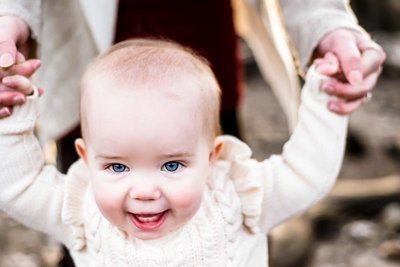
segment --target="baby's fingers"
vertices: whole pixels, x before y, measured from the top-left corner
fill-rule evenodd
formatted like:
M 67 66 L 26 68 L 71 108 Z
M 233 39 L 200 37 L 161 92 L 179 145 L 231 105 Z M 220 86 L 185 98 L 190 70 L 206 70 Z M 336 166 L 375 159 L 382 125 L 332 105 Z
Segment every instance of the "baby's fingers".
M 33 92 L 33 86 L 30 80 L 24 76 L 19 75 L 15 75 L 13 76 L 9 76 L 5 77 L 2 79 L 2 83 L 8 87 L 20 92 L 24 94 L 25 95 L 31 95 Z
M 0 108 L 0 119 L 7 117 L 10 115 L 11 115 L 12 111 L 12 107 L 4 107 Z
M 24 103 L 25 101 L 25 96 L 21 93 L 14 90 L 7 89 L 2 87 L 4 86 L 0 86 L 0 119 L 8 116 L 11 115 L 12 111 L 14 105 L 20 105 Z
M 352 113 L 366 101 L 365 98 L 360 98 L 352 101 L 338 100 L 332 100 L 328 102 L 328 109 L 335 113 L 339 114 L 340 115 L 348 115 Z
M 333 76 L 339 73 L 340 71 L 340 65 L 338 59 L 333 53 L 329 52 L 328 51 L 323 58 L 319 58 L 314 61 L 314 63 L 316 66 L 317 71 L 322 74 L 328 76 Z

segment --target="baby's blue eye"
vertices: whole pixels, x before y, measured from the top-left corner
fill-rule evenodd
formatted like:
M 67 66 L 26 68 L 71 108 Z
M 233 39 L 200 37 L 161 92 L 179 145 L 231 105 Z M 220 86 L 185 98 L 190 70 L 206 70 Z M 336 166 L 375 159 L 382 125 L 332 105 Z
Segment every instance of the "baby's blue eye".
M 162 166 L 162 170 L 164 171 L 173 172 L 177 171 L 181 166 L 182 168 L 182 164 L 176 161 L 171 161 L 166 163 Z
M 113 172 L 118 173 L 124 172 L 129 170 L 130 169 L 126 166 L 122 164 L 116 163 L 112 164 L 107 168 L 109 169 Z

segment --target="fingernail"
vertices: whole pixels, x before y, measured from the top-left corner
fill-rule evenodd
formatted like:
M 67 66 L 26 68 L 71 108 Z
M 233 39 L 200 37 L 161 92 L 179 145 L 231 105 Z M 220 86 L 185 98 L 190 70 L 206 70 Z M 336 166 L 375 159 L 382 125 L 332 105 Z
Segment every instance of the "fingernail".
M 5 53 L 1 55 L 0 60 L 0 66 L 3 67 L 9 67 L 14 64 L 14 59 L 10 53 Z
M 0 110 L 0 117 L 2 117 L 10 115 L 10 111 L 9 108 L 5 107 L 1 109 Z
M 353 85 L 357 85 L 361 83 L 363 78 L 361 72 L 357 70 L 353 70 L 348 73 L 348 75 L 349 83 Z
M 21 104 L 25 102 L 25 98 L 23 96 L 19 95 L 18 95 L 14 97 L 13 98 L 14 104 Z

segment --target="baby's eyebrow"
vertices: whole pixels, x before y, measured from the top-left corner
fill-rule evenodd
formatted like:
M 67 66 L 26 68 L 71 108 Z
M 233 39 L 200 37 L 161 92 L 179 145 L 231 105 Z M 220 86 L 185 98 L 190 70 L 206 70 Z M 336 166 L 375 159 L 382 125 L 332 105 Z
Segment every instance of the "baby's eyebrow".
M 188 152 L 178 152 L 174 153 L 167 153 L 160 155 L 160 158 L 187 158 L 194 157 L 194 153 Z M 95 156 L 95 159 L 117 160 L 122 160 L 125 158 L 120 156 L 104 155 L 100 154 Z
M 120 160 L 124 159 L 123 157 L 119 156 L 103 155 L 99 154 L 101 155 L 97 155 L 96 154 L 95 159 L 101 159 L 116 160 Z
M 173 153 L 166 153 L 161 156 L 164 158 L 186 158 L 193 157 L 194 155 L 194 153 L 188 152 L 175 152 Z

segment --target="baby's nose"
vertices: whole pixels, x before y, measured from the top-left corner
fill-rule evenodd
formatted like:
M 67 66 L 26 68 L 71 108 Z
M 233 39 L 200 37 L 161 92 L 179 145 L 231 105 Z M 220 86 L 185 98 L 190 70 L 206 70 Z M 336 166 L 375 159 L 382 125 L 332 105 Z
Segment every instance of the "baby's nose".
M 136 180 L 134 184 L 131 188 L 129 192 L 130 199 L 131 198 L 137 200 L 155 200 L 160 198 L 161 196 L 161 192 L 159 186 L 150 178 L 148 179 L 145 178 L 141 179 L 134 179 Z

